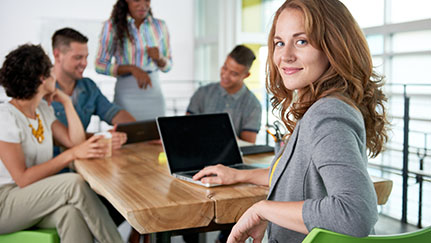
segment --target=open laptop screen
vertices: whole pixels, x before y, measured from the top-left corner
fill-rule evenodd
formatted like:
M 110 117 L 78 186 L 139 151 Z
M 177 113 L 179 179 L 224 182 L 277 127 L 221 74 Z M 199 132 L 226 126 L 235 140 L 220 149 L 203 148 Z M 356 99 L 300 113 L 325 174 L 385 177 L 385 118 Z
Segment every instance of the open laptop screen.
M 231 120 L 228 113 L 219 113 L 215 114 L 209 114 L 167 117 L 161 117 L 157 118 L 158 125 L 160 134 L 166 154 L 171 173 L 175 173 L 192 170 L 200 170 L 206 166 L 219 164 L 230 165 L 242 163 L 242 158 L 239 151 Z

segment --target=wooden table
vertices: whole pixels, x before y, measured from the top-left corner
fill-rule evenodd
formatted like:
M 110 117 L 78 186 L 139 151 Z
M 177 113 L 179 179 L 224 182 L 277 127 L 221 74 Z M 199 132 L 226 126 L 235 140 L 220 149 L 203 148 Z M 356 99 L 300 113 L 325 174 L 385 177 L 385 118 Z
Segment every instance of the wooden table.
M 114 206 L 136 230 L 142 234 L 170 231 L 209 226 L 209 225 L 234 223 L 250 206 L 259 201 L 266 198 L 268 191 L 267 187 L 244 184 L 208 188 L 176 179 L 170 175 L 165 160 L 159 160 L 159 155 L 163 150 L 161 145 L 154 145 L 141 143 L 127 145 L 114 152 L 112 158 L 85 160 L 75 160 L 75 166 L 77 170 L 89 184 L 91 188 L 111 202 Z M 253 156 L 247 156 L 245 160 L 253 160 Z
M 265 199 L 269 188 L 247 184 L 241 184 L 208 188 L 174 178 L 169 173 L 166 160 L 159 156 L 163 151 L 163 146 L 145 143 L 128 144 L 113 153 L 112 157 L 103 159 L 81 160 L 75 160 L 75 166 L 77 170 L 89 184 L 91 188 L 111 202 L 114 206 L 136 230 L 142 234 L 164 232 L 169 232 L 186 229 L 197 228 L 204 229 L 209 228 L 213 230 L 221 225 L 235 223 L 250 206 L 259 201 Z M 392 181 L 380 178 L 372 177 L 378 196 L 379 204 L 384 204 L 390 193 L 389 184 L 392 189 Z M 244 156 L 245 163 L 270 163 L 273 157 L 273 152 L 259 155 Z M 170 241 L 168 236 L 165 240 Z

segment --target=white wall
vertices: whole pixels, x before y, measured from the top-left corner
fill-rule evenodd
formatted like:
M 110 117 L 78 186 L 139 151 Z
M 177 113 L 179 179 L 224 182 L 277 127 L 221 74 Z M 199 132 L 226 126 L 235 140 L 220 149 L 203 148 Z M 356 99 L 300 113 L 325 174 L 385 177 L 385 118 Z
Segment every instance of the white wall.
M 86 77 L 95 75 L 93 63 L 97 45 L 97 39 L 100 33 L 102 21 L 108 19 L 111 13 L 112 7 L 116 0 L 0 0 L 0 63 L 2 63 L 6 54 L 21 44 L 29 42 L 37 44 L 41 43 L 47 52 L 51 54 L 50 41 L 50 37 L 56 29 L 68 26 L 76 29 L 89 37 L 89 47 L 90 53 L 89 60 L 89 65 L 85 73 Z M 165 20 L 170 31 L 174 65 L 172 69 L 169 73 L 160 75 L 162 80 L 192 80 L 194 63 L 193 0 L 153 0 L 152 4 L 154 16 Z
M 102 22 L 109 18 L 112 8 L 116 0 L 0 0 L 0 66 L 3 62 L 5 55 L 18 46 L 25 43 L 41 44 L 52 59 L 51 48 L 51 37 L 55 30 L 65 27 L 72 27 L 89 37 L 89 50 L 88 65 L 83 75 L 91 78 L 97 83 L 104 94 L 112 101 L 114 92 L 115 78 L 97 74 L 94 69 L 95 56 L 98 46 L 98 39 L 102 26 Z M 189 98 L 193 93 L 196 87 L 190 81 L 194 79 L 194 0 L 153 0 L 151 4 L 154 16 L 166 21 L 169 30 L 173 59 L 173 66 L 169 73 L 160 73 L 161 84 L 167 104 L 167 114 L 184 114 Z M 0 85 L 0 102 L 9 99 Z M 97 118 L 93 117 L 92 126 L 98 126 Z M 101 128 L 93 128 L 89 127 L 89 130 L 96 130 Z

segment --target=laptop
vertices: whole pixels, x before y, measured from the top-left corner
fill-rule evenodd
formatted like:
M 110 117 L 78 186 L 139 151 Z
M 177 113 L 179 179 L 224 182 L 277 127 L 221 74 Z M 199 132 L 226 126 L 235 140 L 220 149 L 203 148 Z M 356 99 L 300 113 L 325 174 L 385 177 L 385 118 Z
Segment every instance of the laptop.
M 221 164 L 238 169 L 251 169 L 258 168 L 253 166 L 244 164 L 237 142 L 236 137 L 229 114 L 227 113 L 218 113 L 214 114 L 205 114 L 169 117 L 157 117 L 157 123 L 159 132 L 166 155 L 170 172 L 174 177 L 208 187 L 216 186 L 219 184 L 204 184 L 199 181 L 193 181 L 192 176 L 205 167 L 212 165 Z
M 124 132 L 127 134 L 127 140 L 126 144 L 155 140 L 159 139 L 160 137 L 158 132 L 157 123 L 155 119 L 151 119 L 153 120 L 146 120 L 127 123 L 123 123 L 119 124 L 118 123 L 117 130 L 115 131 Z

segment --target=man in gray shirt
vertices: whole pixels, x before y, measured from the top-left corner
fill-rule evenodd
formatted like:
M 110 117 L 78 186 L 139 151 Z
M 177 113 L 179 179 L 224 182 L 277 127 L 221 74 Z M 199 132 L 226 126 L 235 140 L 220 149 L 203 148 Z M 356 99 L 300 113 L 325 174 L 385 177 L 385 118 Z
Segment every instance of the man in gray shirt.
M 221 69 L 219 83 L 213 83 L 199 88 L 193 95 L 187 110 L 187 114 L 201 114 L 227 112 L 231 116 L 235 131 L 238 137 L 243 140 L 248 142 L 255 143 L 257 134 L 260 128 L 262 109 L 260 103 L 253 93 L 248 89 L 244 83 L 244 79 L 250 75 L 249 70 L 255 58 L 254 53 L 248 48 L 242 45 L 238 45 L 230 52 L 226 59 L 224 64 Z

